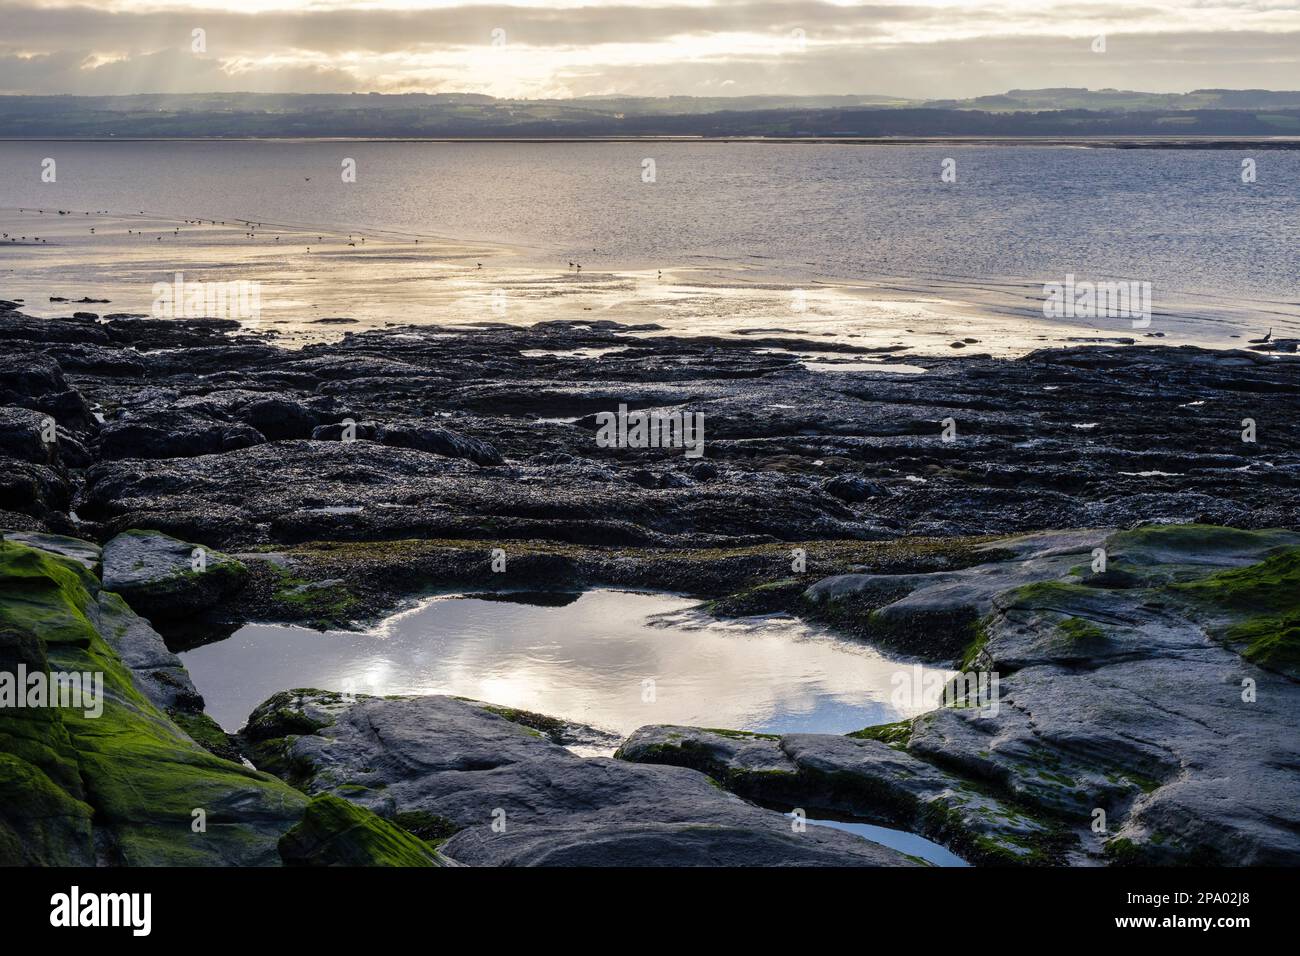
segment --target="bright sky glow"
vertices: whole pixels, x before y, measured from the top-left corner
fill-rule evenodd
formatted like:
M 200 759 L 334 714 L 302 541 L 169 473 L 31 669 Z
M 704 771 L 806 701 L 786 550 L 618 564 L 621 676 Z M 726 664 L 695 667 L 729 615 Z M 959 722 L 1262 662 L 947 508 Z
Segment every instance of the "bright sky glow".
M 703 95 L 871 93 L 918 98 L 975 96 L 1017 87 L 1080 86 L 1174 92 L 1206 87 L 1300 89 L 1300 0 L 1080 0 L 1068 3 L 1049 0 L 909 0 L 861 3 L 776 0 L 624 0 L 513 0 L 497 3 L 456 0 L 281 0 L 101 0 L 85 3 L 0 0 L 0 93 L 264 92 L 473 92 L 512 97 L 564 97 L 596 94 Z M 1093 39 L 1106 34 L 1106 53 L 1093 52 Z M 192 48 L 195 29 L 204 31 L 201 49 Z

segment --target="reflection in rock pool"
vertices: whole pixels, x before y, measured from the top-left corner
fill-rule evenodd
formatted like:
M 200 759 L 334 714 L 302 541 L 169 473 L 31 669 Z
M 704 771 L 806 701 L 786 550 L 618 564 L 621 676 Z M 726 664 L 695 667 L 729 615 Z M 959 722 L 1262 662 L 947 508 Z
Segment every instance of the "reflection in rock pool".
M 825 826 L 854 834 L 863 838 L 914 856 L 933 865 L 951 867 L 964 867 L 970 865 L 944 847 L 919 835 L 900 830 L 879 826 L 871 823 L 805 818 L 806 825 Z
M 225 729 L 238 730 L 254 707 L 277 691 L 304 686 L 363 694 L 454 694 L 582 722 L 624 736 L 646 724 L 669 723 L 775 732 L 846 732 L 920 713 L 935 706 L 936 699 L 891 702 L 894 676 L 905 671 L 910 684 L 913 664 L 790 618 L 774 616 L 720 622 L 695 610 L 696 600 L 668 594 L 593 589 L 564 602 L 526 602 L 447 595 L 426 599 L 366 632 L 319 632 L 300 627 L 262 624 L 244 626 L 228 639 L 185 652 L 182 657 L 211 714 Z

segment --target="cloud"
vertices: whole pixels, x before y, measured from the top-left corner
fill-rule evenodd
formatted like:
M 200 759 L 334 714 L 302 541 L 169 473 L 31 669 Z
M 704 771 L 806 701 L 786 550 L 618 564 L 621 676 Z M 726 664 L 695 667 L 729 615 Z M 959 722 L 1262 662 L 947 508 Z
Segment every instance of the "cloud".
M 125 95 L 143 92 L 349 92 L 364 86 L 364 82 L 352 72 L 335 68 L 291 65 L 258 69 L 249 74 L 226 71 L 219 61 L 170 50 L 139 54 L 94 65 L 90 52 L 82 50 L 22 57 L 14 55 L 0 56 L 0 91 L 11 93 L 30 92 L 63 93 L 86 95 Z
M 0 91 L 30 93 L 464 91 L 510 96 L 629 94 L 881 93 L 909 97 L 961 97 L 1035 86 L 1126 87 L 1168 92 L 1208 86 L 1300 88 L 1300 23 L 1293 0 L 1171 0 L 1128 8 L 1105 1 L 1046 5 L 1034 0 L 843 5 L 785 0 L 727 0 L 706 5 L 679 0 L 619 1 L 567 8 L 470 3 L 423 9 L 347 8 L 267 9 L 256 14 L 203 6 L 137 7 L 128 0 L 108 10 L 81 4 L 54 6 L 35 0 L 0 0 Z M 190 53 L 191 30 L 206 31 L 206 53 Z M 1089 40 L 1102 31 L 1108 35 L 1106 54 L 1092 53 Z M 505 30 L 506 47 L 492 47 L 492 32 Z M 796 29 L 807 39 L 797 51 L 789 40 Z
M 1004 92 L 1014 88 L 1080 87 L 1182 92 L 1197 88 L 1256 89 L 1300 89 L 1295 36 L 1238 32 L 1212 36 L 1193 34 L 1108 36 L 1106 54 L 1094 54 L 1087 39 L 990 37 L 929 44 L 905 44 L 870 52 L 836 49 L 812 51 L 797 59 L 721 59 L 681 63 L 666 71 L 655 64 L 592 63 L 556 77 L 571 96 L 631 91 L 642 95 L 732 95 L 755 92 L 801 95 L 855 92 L 918 98 L 959 98 Z
M 871 5 L 846 6 L 820 2 L 759 2 L 701 6 L 683 4 L 654 6 L 619 3 L 560 9 L 474 3 L 417 10 L 377 8 L 236 13 L 218 8 L 199 8 L 114 12 L 87 6 L 47 6 L 0 1 L 0 15 L 5 25 L 3 43 L 19 47 L 59 41 L 82 47 L 133 49 L 142 46 L 188 48 L 193 27 L 206 29 L 210 51 L 245 56 L 291 48 L 327 52 L 357 51 L 387 53 L 422 47 L 488 46 L 494 29 L 505 29 L 510 43 L 532 46 L 588 46 L 609 43 L 664 41 L 687 34 L 749 32 L 779 34 L 794 28 L 858 31 L 864 36 L 878 31 L 882 24 L 952 18 L 952 11 L 931 6 Z

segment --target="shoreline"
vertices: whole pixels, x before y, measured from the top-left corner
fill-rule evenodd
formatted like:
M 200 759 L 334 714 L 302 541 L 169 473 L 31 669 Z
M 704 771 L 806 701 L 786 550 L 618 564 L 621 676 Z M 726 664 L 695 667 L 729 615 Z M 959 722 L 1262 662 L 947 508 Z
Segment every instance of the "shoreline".
M 0 226 L 14 238 L 40 233 L 41 242 L 5 243 L 14 256 L 0 283 L 33 314 L 55 318 L 81 297 L 101 300 L 96 309 L 144 316 L 153 312 L 153 285 L 172 284 L 178 271 L 190 282 L 252 282 L 260 286 L 260 316 L 245 327 L 293 345 L 337 339 L 343 327 L 358 332 L 402 322 L 452 328 L 487 322 L 519 326 L 583 315 L 630 325 L 681 335 L 750 335 L 773 329 L 805 340 L 809 352 L 828 341 L 927 357 L 970 346 L 1003 357 L 1086 341 L 1156 341 L 1219 348 L 1243 347 L 1272 327 L 1276 339 L 1300 338 L 1300 305 L 1284 301 L 1157 289 L 1150 324 L 1141 328 L 1124 318 L 1058 319 L 1043 316 L 1043 281 L 1023 277 L 835 275 L 814 267 L 755 258 L 685 257 L 672 262 L 602 260 L 577 273 L 555 252 L 526 245 L 379 229 L 262 223 L 250 239 L 247 219 L 98 213 L 0 209 Z

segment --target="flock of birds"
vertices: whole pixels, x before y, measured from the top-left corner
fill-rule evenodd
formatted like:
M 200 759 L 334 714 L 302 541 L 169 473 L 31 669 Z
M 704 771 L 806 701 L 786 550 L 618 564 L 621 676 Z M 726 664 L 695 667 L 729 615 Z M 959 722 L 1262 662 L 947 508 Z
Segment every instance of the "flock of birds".
M 247 220 L 235 220 L 246 228 L 245 237 L 251 239 L 258 238 L 257 230 L 263 228 L 264 223 Z M 227 225 L 227 220 L 199 219 L 183 219 L 183 225 Z M 355 248 L 358 240 L 364 245 L 366 237 L 349 234 L 347 244 L 351 248 Z M 580 274 L 583 268 L 582 264 L 573 260 L 568 260 L 568 268 L 576 274 Z M 6 231 L 2 237 L 12 242 L 21 241 L 28 241 L 28 236 L 12 237 Z M 143 238 L 146 231 L 127 228 L 127 234 Z M 84 211 L 84 216 L 97 215 L 109 215 L 109 210 L 98 210 L 93 213 Z M 34 211 L 42 216 L 46 210 L 40 209 L 33 210 L 20 208 L 19 213 Z M 59 216 L 74 215 L 71 210 L 56 210 Z M 33 242 L 47 243 L 49 240 L 39 237 L 31 237 Z M 176 225 L 172 232 L 172 236 L 179 236 L 182 228 Z M 483 266 L 482 261 L 476 261 L 476 269 L 482 270 Z M 160 242 L 165 234 L 158 234 L 153 238 Z M 317 235 L 317 243 L 324 243 L 323 235 Z M 281 242 L 281 236 L 274 235 L 273 242 Z M 95 226 L 88 229 L 91 235 L 95 234 Z M 311 254 L 311 247 L 307 244 L 306 249 L 307 253 Z M 662 270 L 658 270 L 658 278 L 662 279 Z M 421 241 L 417 238 L 413 241 L 417 244 Z M 138 215 L 145 215 L 144 211 L 140 211 Z M 304 177 L 309 182 L 311 177 Z

